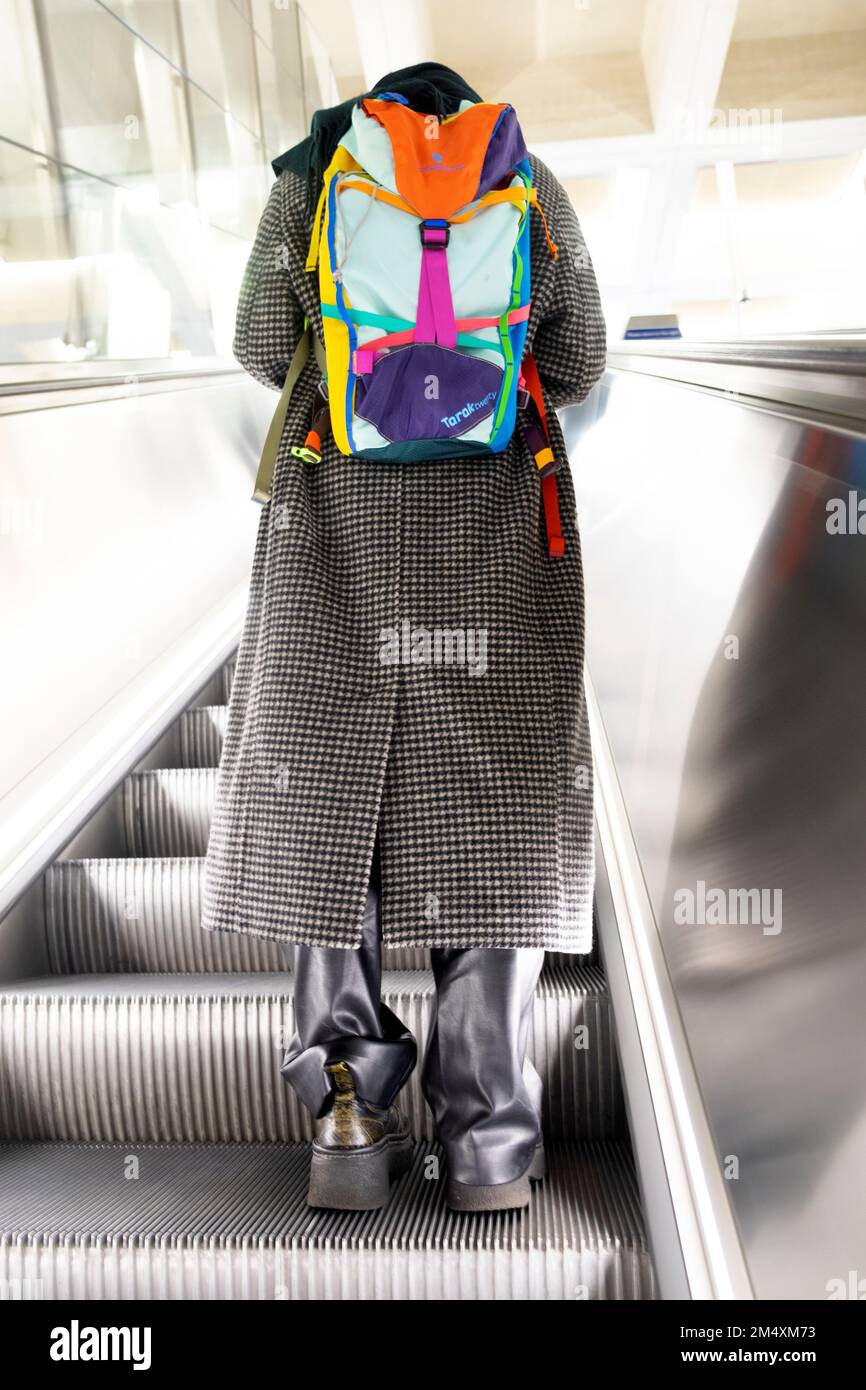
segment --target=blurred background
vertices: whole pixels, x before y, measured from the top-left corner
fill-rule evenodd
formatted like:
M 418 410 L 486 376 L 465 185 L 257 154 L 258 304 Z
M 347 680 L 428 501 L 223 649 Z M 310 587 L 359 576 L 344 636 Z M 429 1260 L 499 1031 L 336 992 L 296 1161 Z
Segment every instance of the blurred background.
M 2 310 L 0 357 L 7 362 L 65 362 L 96 358 L 187 358 L 229 354 L 238 284 L 272 178 L 268 160 L 303 136 L 313 110 L 339 98 L 323 44 L 305 12 L 291 0 L 111 0 L 3 0 L 0 4 L 0 290 Z
M 229 355 L 238 283 L 272 177 L 268 161 L 303 136 L 314 109 L 360 92 L 390 68 L 430 57 L 454 66 L 489 99 L 514 103 L 531 146 L 565 182 L 582 222 L 602 289 L 611 338 L 618 338 L 630 315 L 676 313 L 686 338 L 859 330 L 866 322 L 866 0 L 729 0 L 709 6 L 696 0 L 478 0 L 471 5 L 398 0 L 0 0 L 0 360 L 9 363 L 63 363 L 99 359 L 187 359 Z

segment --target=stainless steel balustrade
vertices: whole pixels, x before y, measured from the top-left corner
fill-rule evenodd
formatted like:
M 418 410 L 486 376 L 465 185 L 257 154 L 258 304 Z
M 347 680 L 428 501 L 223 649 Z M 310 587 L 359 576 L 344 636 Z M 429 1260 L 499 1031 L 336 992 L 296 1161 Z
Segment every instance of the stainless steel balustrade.
M 154 737 L 154 721 L 168 721 L 187 705 L 206 676 L 237 644 L 259 510 L 250 500 L 257 456 L 277 396 L 243 374 L 172 373 L 169 380 L 147 382 L 114 363 L 108 376 L 90 363 L 53 372 L 52 389 L 38 389 L 28 368 L 26 390 L 0 395 L 0 453 L 3 459 L 3 493 L 0 499 L 0 640 L 6 677 L 0 685 L 0 722 L 6 733 L 0 755 L 0 914 L 86 818 Z M 21 368 L 6 368 L 1 385 L 23 384 Z
M 566 422 L 582 524 L 589 618 L 588 676 L 650 909 L 643 944 L 672 988 L 669 1024 L 681 1030 L 684 1068 L 691 1062 L 752 1285 L 758 1298 L 832 1297 L 866 1261 L 866 1212 L 861 1197 L 866 1155 L 864 856 L 866 659 L 866 427 L 866 355 L 862 339 L 838 342 L 614 347 L 603 384 Z M 630 1006 L 610 970 L 616 1016 Z
M 860 433 L 866 429 L 866 334 L 826 335 L 816 337 L 697 343 L 680 340 L 622 342 L 613 346 L 607 361 L 611 372 L 627 372 L 674 381 L 746 401 L 755 408 Z

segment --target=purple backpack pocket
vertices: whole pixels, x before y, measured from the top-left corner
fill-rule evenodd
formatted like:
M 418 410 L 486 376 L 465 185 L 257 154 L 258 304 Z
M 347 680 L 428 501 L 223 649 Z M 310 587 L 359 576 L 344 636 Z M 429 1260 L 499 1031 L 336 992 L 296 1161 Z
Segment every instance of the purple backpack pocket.
M 423 342 L 392 349 L 381 357 L 370 372 L 356 379 L 354 409 L 357 415 L 373 424 L 384 437 L 394 444 L 413 440 L 458 438 L 494 412 L 503 380 L 502 367 L 475 354 L 429 342 Z

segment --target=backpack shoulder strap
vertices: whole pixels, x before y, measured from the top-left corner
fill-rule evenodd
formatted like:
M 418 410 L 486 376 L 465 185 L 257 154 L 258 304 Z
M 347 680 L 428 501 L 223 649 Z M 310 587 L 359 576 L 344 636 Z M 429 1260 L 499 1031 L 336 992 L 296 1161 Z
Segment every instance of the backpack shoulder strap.
M 338 145 L 333 157 L 324 173 L 323 180 L 316 207 L 305 266 L 306 271 L 315 271 L 319 258 L 324 212 L 332 178 L 341 173 L 356 171 L 363 172 L 362 168 L 347 149 L 342 145 Z
M 525 435 L 541 478 L 541 486 L 549 553 L 553 557 L 561 557 L 565 551 L 565 542 L 562 534 L 556 478 L 559 462 L 552 449 L 545 405 L 537 365 L 533 356 L 528 353 L 524 356 L 521 371 L 528 397 Z
M 276 460 L 289 406 L 294 389 L 309 358 L 311 346 L 320 369 L 324 376 L 325 366 L 324 350 L 309 324 L 305 319 L 305 327 L 291 360 L 277 405 L 263 447 L 252 499 L 263 505 L 269 501 Z

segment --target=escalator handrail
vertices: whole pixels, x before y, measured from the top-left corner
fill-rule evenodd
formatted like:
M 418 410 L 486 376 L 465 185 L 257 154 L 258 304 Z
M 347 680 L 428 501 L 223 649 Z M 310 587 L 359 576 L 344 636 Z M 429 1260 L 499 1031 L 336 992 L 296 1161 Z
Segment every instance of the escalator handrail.
M 820 338 L 802 337 L 704 342 L 679 339 L 646 339 L 622 340 L 609 346 L 608 361 L 612 366 L 616 359 L 628 360 L 637 358 L 697 362 L 737 367 L 757 367 L 866 377 L 866 336 L 853 335 L 849 337 Z

